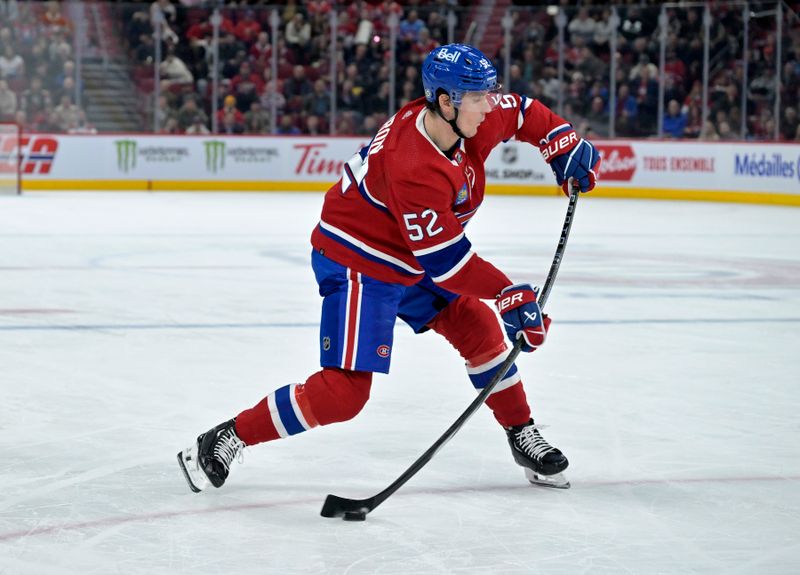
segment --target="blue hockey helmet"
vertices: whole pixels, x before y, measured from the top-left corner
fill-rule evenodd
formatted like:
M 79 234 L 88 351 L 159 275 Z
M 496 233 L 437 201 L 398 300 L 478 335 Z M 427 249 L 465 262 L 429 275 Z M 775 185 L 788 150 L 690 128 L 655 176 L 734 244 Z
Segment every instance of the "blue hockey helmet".
M 460 106 L 464 92 L 491 91 L 497 89 L 497 71 L 487 57 L 478 49 L 468 45 L 460 44 L 448 44 L 436 48 L 427 56 L 422 66 L 422 79 L 426 100 L 434 104 L 437 100 L 437 92 L 440 88 L 447 93 L 455 106 Z

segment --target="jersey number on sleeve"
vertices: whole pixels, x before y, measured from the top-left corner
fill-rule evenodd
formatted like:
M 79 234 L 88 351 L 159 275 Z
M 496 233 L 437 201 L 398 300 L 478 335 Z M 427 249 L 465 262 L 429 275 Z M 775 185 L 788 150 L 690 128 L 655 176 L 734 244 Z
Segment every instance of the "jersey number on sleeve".
M 409 239 L 413 241 L 418 241 L 424 239 L 427 233 L 427 237 L 432 237 L 443 231 L 443 226 L 435 227 L 438 217 L 435 211 L 431 209 L 425 209 L 421 214 L 411 213 L 404 213 L 403 216 L 406 226 L 409 231 Z M 413 223 L 417 220 L 423 220 L 419 223 Z

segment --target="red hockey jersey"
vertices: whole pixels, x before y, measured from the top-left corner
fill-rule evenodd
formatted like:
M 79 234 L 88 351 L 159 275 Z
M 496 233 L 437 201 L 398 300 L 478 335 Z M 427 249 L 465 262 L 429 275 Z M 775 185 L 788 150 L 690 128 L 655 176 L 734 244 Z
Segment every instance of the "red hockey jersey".
M 503 95 L 496 109 L 486 115 L 475 136 L 462 141 L 450 158 L 426 134 L 423 119 L 429 112 L 422 98 L 409 103 L 387 121 L 369 143 L 345 163 L 342 178 L 326 192 L 320 221 L 310 237 L 314 248 L 339 263 L 381 281 L 412 285 L 428 274 L 436 284 L 452 292 L 490 299 L 512 283 L 501 271 L 474 253 L 463 229 L 483 202 L 485 183 L 484 162 L 493 148 L 501 142 L 514 138 L 538 146 L 548 133 L 567 123 L 541 103 L 515 94 Z

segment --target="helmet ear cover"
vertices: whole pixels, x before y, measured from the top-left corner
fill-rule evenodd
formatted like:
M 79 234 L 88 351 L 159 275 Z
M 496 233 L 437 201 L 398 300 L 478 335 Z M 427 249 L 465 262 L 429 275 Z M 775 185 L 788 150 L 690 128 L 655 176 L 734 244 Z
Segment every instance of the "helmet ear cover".
M 453 104 L 454 108 L 454 117 L 449 120 L 443 115 L 439 102 L 439 96 L 444 95 L 449 96 L 448 92 L 442 88 L 436 90 L 435 101 L 426 100 L 426 108 L 434 112 L 450 125 L 456 135 L 462 139 L 466 139 L 466 137 L 460 129 L 457 124 L 459 110 L 457 105 Z

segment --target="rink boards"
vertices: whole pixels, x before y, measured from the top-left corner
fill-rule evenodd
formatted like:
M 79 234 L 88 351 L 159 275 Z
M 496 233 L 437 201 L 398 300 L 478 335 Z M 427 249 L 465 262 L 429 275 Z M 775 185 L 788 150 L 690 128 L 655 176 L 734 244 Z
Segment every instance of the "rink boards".
M 21 173 L 24 190 L 271 191 L 324 191 L 341 176 L 343 162 L 370 140 L 366 137 L 253 136 L 89 135 L 27 134 L 22 137 Z M 613 197 L 727 201 L 800 205 L 800 144 L 675 141 L 596 140 L 603 158 L 597 196 Z M 522 195 L 551 195 L 559 193 L 549 169 L 536 148 L 525 143 L 511 141 L 496 147 L 486 162 L 487 193 Z M 8 151 L 14 144 L 4 135 L 0 148 Z

